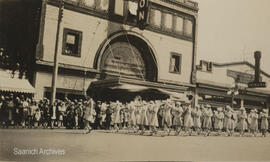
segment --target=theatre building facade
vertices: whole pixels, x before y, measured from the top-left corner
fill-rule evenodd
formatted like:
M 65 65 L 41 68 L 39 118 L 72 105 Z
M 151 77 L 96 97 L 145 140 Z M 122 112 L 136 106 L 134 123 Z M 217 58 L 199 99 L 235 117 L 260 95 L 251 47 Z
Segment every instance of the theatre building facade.
M 168 0 L 164 1 L 156 0 L 150 0 L 147 12 L 148 14 L 146 29 L 140 30 L 137 26 L 137 13 L 138 1 L 132 0 L 64 0 L 62 19 L 59 32 L 59 44 L 57 49 L 59 64 L 59 70 L 56 84 L 57 88 L 57 98 L 72 97 L 79 97 L 87 93 L 91 95 L 93 89 L 100 92 L 102 88 L 125 87 L 129 87 L 127 89 L 147 87 L 160 89 L 182 93 L 189 91 L 195 91 L 194 75 L 195 77 L 197 18 L 198 7 L 197 3 L 187 0 Z M 45 97 L 50 98 L 56 39 L 59 11 L 59 2 L 55 0 L 43 0 L 41 6 L 40 23 L 35 61 L 33 83 L 36 90 L 36 98 L 39 99 Z
M 265 72 L 261 70 L 260 73 L 260 81 L 266 82 L 266 87 L 262 88 L 248 88 L 248 83 L 252 82 L 254 81 L 255 67 L 254 65 L 248 62 L 238 62 L 224 63 L 222 64 L 205 61 L 200 61 L 200 65 L 197 66 L 197 78 L 196 99 L 196 103 L 203 104 L 209 104 L 215 107 L 223 107 L 227 105 L 233 106 L 234 109 L 239 109 L 240 107 L 244 107 L 248 110 L 255 108 L 260 110 L 263 108 L 269 108 L 270 96 L 270 75 Z

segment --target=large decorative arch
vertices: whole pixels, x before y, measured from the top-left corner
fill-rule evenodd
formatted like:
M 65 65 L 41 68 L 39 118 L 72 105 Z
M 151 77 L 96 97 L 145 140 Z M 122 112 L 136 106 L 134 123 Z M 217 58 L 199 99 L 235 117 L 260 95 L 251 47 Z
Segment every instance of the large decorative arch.
M 150 42 L 148 40 L 138 33 L 131 31 L 121 31 L 119 32 L 111 34 L 107 39 L 106 38 L 100 46 L 98 52 L 96 53 L 94 65 L 95 68 L 100 71 L 106 70 L 105 66 L 104 68 L 104 63 L 109 56 L 107 56 L 111 53 L 115 53 L 111 50 L 120 51 L 125 48 L 131 50 L 127 52 L 126 51 L 126 55 L 132 55 L 138 57 L 135 61 L 136 64 L 140 66 L 140 71 L 138 71 L 139 75 L 143 76 L 144 74 L 146 80 L 152 81 L 156 81 L 158 80 L 159 62 L 156 56 L 156 52 L 154 48 Z M 119 42 L 123 42 L 121 44 L 121 46 Z M 138 53 L 139 55 L 140 53 L 141 57 L 139 57 Z M 142 64 L 142 60 L 143 60 L 144 64 Z

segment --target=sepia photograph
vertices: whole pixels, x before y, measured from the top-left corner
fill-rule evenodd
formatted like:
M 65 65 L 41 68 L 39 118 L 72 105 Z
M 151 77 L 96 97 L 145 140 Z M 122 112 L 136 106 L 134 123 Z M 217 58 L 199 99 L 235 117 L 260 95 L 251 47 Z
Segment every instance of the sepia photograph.
M 269 133 L 270 111 L 270 0 L 0 0 L 0 161 L 48 161 L 97 162 L 101 161 L 112 162 L 191 161 L 270 161 L 270 137 Z

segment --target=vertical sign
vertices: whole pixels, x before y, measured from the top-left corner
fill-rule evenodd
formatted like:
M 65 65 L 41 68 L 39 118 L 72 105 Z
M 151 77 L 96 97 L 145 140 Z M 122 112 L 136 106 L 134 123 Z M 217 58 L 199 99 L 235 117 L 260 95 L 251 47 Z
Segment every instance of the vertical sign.
M 147 24 L 148 13 L 148 9 L 149 1 L 147 0 L 138 0 L 137 18 L 137 24 L 139 28 L 139 29 L 144 30 Z

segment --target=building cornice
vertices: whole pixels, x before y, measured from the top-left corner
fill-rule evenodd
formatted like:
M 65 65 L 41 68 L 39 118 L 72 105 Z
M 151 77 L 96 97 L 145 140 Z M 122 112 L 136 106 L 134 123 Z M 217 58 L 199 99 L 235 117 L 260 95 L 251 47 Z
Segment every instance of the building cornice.
M 171 7 L 175 8 L 176 7 L 188 10 L 194 12 L 198 13 L 199 9 L 198 8 L 198 3 L 192 1 L 186 0 L 181 1 L 177 0 L 149 0 L 152 2 L 162 5 L 166 7 L 173 8 Z

